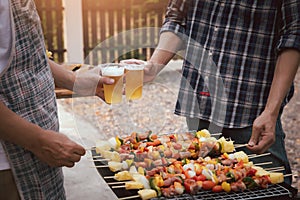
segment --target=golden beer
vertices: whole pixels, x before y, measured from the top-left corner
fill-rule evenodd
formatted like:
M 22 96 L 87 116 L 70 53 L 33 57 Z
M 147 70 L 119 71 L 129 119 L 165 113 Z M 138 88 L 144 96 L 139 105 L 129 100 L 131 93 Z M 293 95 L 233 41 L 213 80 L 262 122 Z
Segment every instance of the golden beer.
M 144 73 L 143 68 L 144 70 L 144 65 L 140 65 L 130 64 L 129 65 L 125 65 L 126 80 L 125 89 L 126 99 L 129 100 L 133 100 L 138 99 L 142 97 L 143 79 Z
M 110 104 L 114 104 L 122 102 L 123 82 L 124 68 L 116 64 L 112 64 L 108 65 L 104 65 L 104 68 L 102 65 L 102 76 L 104 77 L 108 77 L 114 79 L 114 84 L 109 85 L 103 84 L 104 91 L 104 95 L 106 103 Z

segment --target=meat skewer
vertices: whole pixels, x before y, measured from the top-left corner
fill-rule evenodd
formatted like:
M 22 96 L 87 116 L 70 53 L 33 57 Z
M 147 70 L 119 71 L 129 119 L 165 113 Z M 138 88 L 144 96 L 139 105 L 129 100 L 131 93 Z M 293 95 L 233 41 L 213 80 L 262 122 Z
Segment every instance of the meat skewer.
M 144 185 L 143 184 L 136 181 L 128 181 L 130 182 L 126 182 L 125 185 L 113 186 L 112 187 L 113 189 L 120 188 L 125 188 L 126 190 L 137 189 L 143 189 L 144 187 Z

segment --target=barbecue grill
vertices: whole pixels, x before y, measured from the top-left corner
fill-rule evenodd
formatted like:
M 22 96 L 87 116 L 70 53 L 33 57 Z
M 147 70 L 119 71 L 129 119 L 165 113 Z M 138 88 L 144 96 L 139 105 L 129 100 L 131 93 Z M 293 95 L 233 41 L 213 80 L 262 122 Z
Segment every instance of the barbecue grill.
M 296 189 L 285 183 L 271 185 L 266 189 L 246 190 L 242 192 L 235 192 L 225 193 L 227 192 L 214 193 L 210 191 L 200 191 L 195 194 L 191 195 L 189 194 L 185 194 L 171 198 L 166 198 L 162 197 L 158 198 L 154 198 L 151 200 L 212 200 L 251 200 L 255 199 L 272 200 L 289 200 L 296 199 L 297 193 L 297 189 Z M 117 182 L 112 178 L 108 179 L 103 177 L 113 176 L 115 174 L 110 171 L 108 167 L 106 168 L 97 168 L 98 172 L 104 179 L 118 198 L 128 197 L 132 196 L 136 196 L 138 190 L 127 190 L 124 188 L 113 188 L 114 184 L 111 183 Z M 107 161 L 97 161 L 94 159 L 95 166 L 107 165 Z M 91 154 L 94 156 L 100 156 L 93 149 Z M 131 198 L 134 199 L 139 200 L 142 198 Z

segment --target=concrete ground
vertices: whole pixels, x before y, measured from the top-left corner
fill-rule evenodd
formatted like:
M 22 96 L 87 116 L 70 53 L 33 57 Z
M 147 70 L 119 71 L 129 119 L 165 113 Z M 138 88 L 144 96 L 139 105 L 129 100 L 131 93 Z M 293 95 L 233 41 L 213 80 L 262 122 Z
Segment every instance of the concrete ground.
M 65 177 L 65 187 L 67 198 L 69 200 L 82 200 L 84 199 L 89 200 L 110 200 L 117 199 L 115 195 L 105 183 L 101 176 L 97 172 L 96 168 L 93 168 L 94 164 L 91 160 L 91 156 L 88 152 L 73 168 L 68 168 L 64 167 L 63 170 Z M 84 138 L 90 138 L 92 142 L 92 139 L 97 137 L 97 130 L 83 119 L 80 124 L 80 128 L 87 130 L 80 132 L 88 134 L 83 136 L 78 136 L 78 128 L 75 124 L 75 120 L 73 114 L 66 111 L 60 104 L 58 99 L 58 105 L 61 128 L 60 126 L 60 132 L 65 134 L 70 138 L 86 147 L 87 140 Z

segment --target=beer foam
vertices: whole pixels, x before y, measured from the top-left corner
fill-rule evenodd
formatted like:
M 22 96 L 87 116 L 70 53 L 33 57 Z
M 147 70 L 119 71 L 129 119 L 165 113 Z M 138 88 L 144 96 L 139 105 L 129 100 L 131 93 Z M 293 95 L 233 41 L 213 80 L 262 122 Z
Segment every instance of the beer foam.
M 143 70 L 145 66 L 146 65 L 136 64 L 129 64 L 125 65 L 125 68 L 129 70 Z
M 120 76 L 124 74 L 124 68 L 122 67 L 118 67 L 110 66 L 112 67 L 108 67 L 102 68 L 102 76 Z
M 146 61 L 134 59 L 129 59 L 125 60 L 121 60 L 120 63 L 123 64 L 132 64 L 141 65 L 145 65 L 148 63 Z

